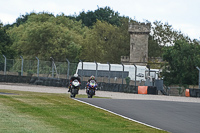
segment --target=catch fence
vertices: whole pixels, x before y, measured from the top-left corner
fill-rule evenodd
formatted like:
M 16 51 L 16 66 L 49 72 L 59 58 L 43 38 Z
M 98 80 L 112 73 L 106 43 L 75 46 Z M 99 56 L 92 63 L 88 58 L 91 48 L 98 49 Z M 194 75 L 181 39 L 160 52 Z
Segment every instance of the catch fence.
M 39 60 L 31 60 L 13 59 L 6 59 L 6 62 L 1 60 L 0 65 L 0 74 L 9 75 L 29 76 L 47 77 L 56 78 L 67 78 L 67 75 L 71 76 L 72 75 L 76 72 L 77 64 L 78 63 L 70 63 L 70 66 L 66 63 L 68 62 L 56 62 Z M 68 74 L 67 72 L 69 66 L 70 68 L 70 70 Z
M 53 57 L 51 61 L 38 60 L 37 56 L 35 60 L 30 60 L 24 59 L 20 55 L 20 59 L 8 59 L 5 57 L 0 57 L 0 74 L 3 75 L 9 75 L 28 76 L 40 77 L 53 78 L 64 79 L 68 79 L 76 73 L 78 65 L 78 63 L 72 63 L 67 60 L 67 58 L 65 62 L 58 62 L 53 59 Z M 128 76 L 127 72 L 123 71 L 123 69 L 120 71 L 115 71 L 109 72 L 109 70 L 103 72 L 97 70 L 92 72 L 90 71 L 86 71 L 82 72 L 80 69 L 78 72 L 79 76 L 80 76 L 82 81 L 87 81 L 91 75 L 95 75 L 98 80 L 98 82 L 113 83 L 121 84 L 125 84 L 127 83 L 126 79 Z M 134 85 L 136 83 L 133 81 L 129 81 L 130 84 Z M 141 82 L 138 82 L 137 85 L 141 85 Z

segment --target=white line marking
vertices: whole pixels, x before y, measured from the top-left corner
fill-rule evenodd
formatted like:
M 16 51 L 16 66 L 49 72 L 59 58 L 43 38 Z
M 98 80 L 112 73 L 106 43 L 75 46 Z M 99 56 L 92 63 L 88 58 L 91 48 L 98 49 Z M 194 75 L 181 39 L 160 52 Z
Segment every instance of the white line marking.
M 130 118 L 116 113 L 109 110 L 105 109 L 101 107 L 99 107 L 95 105 L 82 101 L 74 98 L 71 98 L 77 101 L 81 102 L 94 107 L 98 108 L 111 113 L 121 117 L 129 120 L 137 123 L 142 124 L 146 126 L 160 130 L 163 130 L 164 132 L 164 130 L 150 125 L 136 120 Z

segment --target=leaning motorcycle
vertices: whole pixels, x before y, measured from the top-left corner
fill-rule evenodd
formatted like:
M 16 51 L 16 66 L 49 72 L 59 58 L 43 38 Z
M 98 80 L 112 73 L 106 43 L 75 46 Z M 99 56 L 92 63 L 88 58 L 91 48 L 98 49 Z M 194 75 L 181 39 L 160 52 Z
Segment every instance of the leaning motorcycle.
M 91 80 L 88 85 L 88 89 L 87 92 L 88 98 L 91 98 L 95 95 L 95 91 L 97 87 L 97 82 L 96 84 L 95 80 Z
M 78 80 L 76 78 L 72 83 L 71 88 L 71 92 L 70 96 L 71 98 L 75 98 L 76 94 L 78 94 L 80 88 L 80 84 Z

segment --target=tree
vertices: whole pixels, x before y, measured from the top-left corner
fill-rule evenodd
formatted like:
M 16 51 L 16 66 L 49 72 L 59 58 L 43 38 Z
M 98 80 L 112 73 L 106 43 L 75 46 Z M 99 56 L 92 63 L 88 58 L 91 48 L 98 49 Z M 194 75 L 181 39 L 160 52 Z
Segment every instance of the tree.
M 29 16 L 34 15 L 35 15 L 37 14 L 33 12 L 29 14 L 27 12 L 26 15 L 19 15 L 21 16 L 16 19 L 16 23 L 13 23 L 16 24 L 17 27 L 22 24 L 26 22 L 27 21 Z
M 121 25 L 120 22 L 120 18 L 122 17 L 120 17 L 118 12 L 114 12 L 114 11 L 109 8 L 111 7 L 106 7 L 104 8 L 99 8 L 93 12 L 94 11 L 90 11 L 86 12 L 84 11 L 79 14 L 76 18 L 77 21 L 80 21 L 81 20 L 84 25 L 88 27 L 92 27 L 97 21 L 97 20 L 102 21 L 104 21 L 110 24 L 119 26 Z
M 6 32 L 6 29 L 4 28 L 2 23 L 0 23 L 0 54 L 4 55 L 8 58 L 12 58 L 15 54 L 14 50 L 13 50 L 10 48 L 12 44 L 11 40 L 9 36 Z
M 153 38 L 150 34 L 148 42 L 148 56 L 149 58 L 154 57 L 162 57 L 162 53 L 161 50 L 162 52 L 162 48 L 163 46 L 158 44 L 154 39 L 153 41 Z
M 167 23 L 165 23 L 165 24 L 160 21 L 156 21 L 152 23 L 155 25 L 153 26 L 152 27 L 152 33 L 153 31 L 152 35 L 153 39 L 154 40 L 160 45 L 166 46 L 173 45 L 175 41 L 182 40 L 184 40 L 188 42 L 191 42 L 191 39 L 189 37 L 182 34 L 181 31 L 177 31 L 172 28 L 172 25 L 170 25 Z
M 121 41 L 122 41 L 121 44 L 123 44 L 123 50 L 121 54 L 121 56 L 129 56 L 130 54 L 130 35 L 128 31 L 129 24 L 130 22 L 132 23 L 136 23 L 136 21 L 131 19 L 128 17 L 123 16 L 123 17 L 120 18 L 120 24 L 122 25 L 118 26 L 120 35 L 124 37 L 123 38 Z
M 4 70 L 4 63 L 3 54 L 7 59 L 12 58 L 13 58 L 15 54 L 15 51 L 11 49 L 11 47 L 12 43 L 10 38 L 6 32 L 6 29 L 4 28 L 2 23 L 0 21 L 0 70 Z M 9 65 L 7 68 L 8 71 L 9 67 Z
M 13 28 L 11 27 L 17 26 L 18 28 L 18 26 L 27 22 L 29 16 L 34 15 L 36 15 L 36 13 L 32 12 L 30 14 L 26 13 L 25 15 L 19 15 L 21 16 L 17 18 L 15 23 L 11 24 L 8 24 L 4 26 L 7 30 L 9 27 Z
M 200 50 L 200 45 L 193 43 L 189 43 L 185 41 L 181 40 L 175 42 L 174 46 L 164 47 L 163 52 L 163 60 L 167 61 L 169 63 L 168 64 L 164 70 L 163 68 L 163 73 L 165 84 L 169 85 L 172 84 L 178 84 L 182 86 L 187 85 L 196 85 L 198 80 L 198 71 L 195 67 L 200 66 L 200 54 L 199 56 Z
M 183 40 L 187 42 L 192 42 L 190 38 L 189 37 L 182 34 L 181 31 L 177 31 L 172 28 L 172 25 L 170 25 L 167 23 L 163 23 L 160 21 L 154 21 L 152 27 L 151 26 L 152 31 L 150 35 L 148 43 L 149 43 L 148 48 L 148 55 L 150 58 L 153 57 L 162 57 L 163 52 L 162 48 L 165 47 L 174 45 L 175 42 L 179 40 Z M 160 68 L 162 65 L 155 64 L 151 62 L 148 63 L 151 64 L 151 67 L 156 67 Z
M 121 56 L 127 53 L 127 49 L 129 49 L 129 43 L 127 43 L 126 37 L 121 31 L 119 27 L 115 26 L 112 25 L 106 22 L 102 22 L 98 20 L 88 34 L 86 38 L 86 43 L 84 43 L 81 56 L 84 60 L 91 61 L 107 62 L 114 63 L 120 63 Z
M 84 39 L 84 31 L 83 33 L 81 22 L 77 22 L 69 19 L 64 16 L 59 16 L 55 17 L 47 14 L 41 14 L 33 15 L 29 16 L 29 17 L 26 23 L 22 24 L 18 27 L 15 26 L 15 27 L 9 30 L 9 33 L 11 37 L 14 42 L 12 47 L 16 50 L 18 54 L 30 59 L 35 57 L 36 56 L 41 59 L 47 60 L 51 57 L 58 61 L 65 60 L 65 58 L 67 58 L 71 61 L 77 61 L 79 57 L 80 50 Z

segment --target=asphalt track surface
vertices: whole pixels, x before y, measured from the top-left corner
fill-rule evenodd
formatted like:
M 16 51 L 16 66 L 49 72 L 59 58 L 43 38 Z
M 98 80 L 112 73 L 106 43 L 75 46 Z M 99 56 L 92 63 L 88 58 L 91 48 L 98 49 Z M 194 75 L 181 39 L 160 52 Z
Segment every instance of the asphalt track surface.
M 100 107 L 118 114 L 141 122 L 164 130 L 169 132 L 176 133 L 199 133 L 200 131 L 200 103 L 184 102 L 165 101 L 151 100 L 146 100 L 124 99 L 111 99 L 91 98 L 77 98 L 78 100 L 83 101 L 96 106 Z

